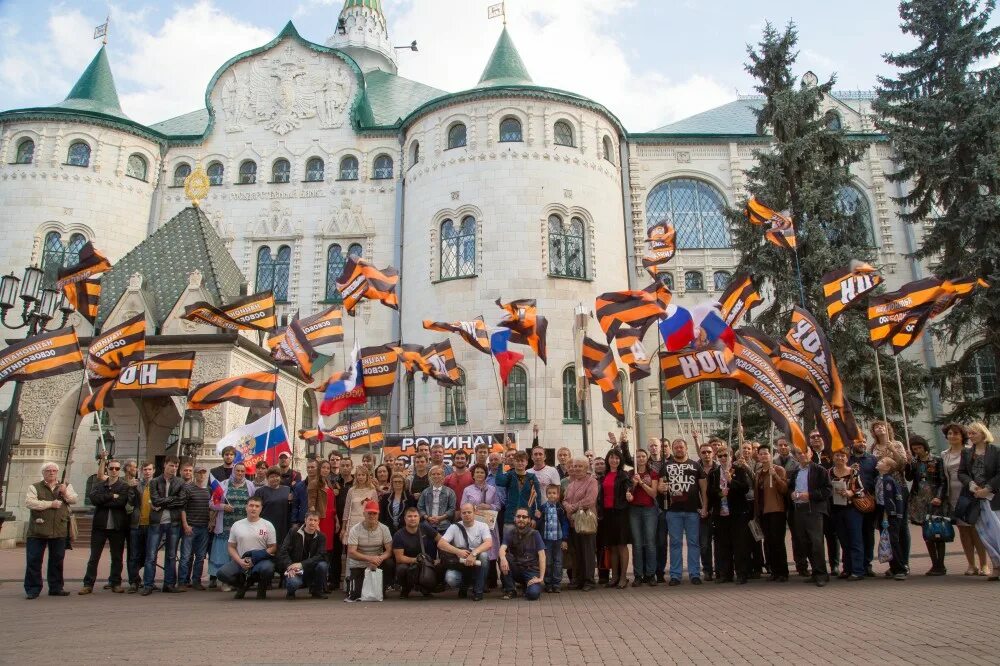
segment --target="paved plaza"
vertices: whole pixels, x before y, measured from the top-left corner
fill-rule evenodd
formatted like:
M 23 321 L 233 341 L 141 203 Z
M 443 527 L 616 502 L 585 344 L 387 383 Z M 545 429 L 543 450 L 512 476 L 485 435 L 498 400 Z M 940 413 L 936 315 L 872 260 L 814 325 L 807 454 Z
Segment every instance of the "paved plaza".
M 918 551 L 923 542 L 914 540 L 913 575 L 906 583 L 879 579 L 853 583 L 835 581 L 822 590 L 793 580 L 783 585 L 754 581 L 745 586 L 714 585 L 605 590 L 544 595 L 540 602 L 504 601 L 495 592 L 480 603 L 456 600 L 454 591 L 430 600 L 415 599 L 346 605 L 337 599 L 285 601 L 279 591 L 266 600 L 234 602 L 229 594 L 206 592 L 150 596 L 116 595 L 100 590 L 90 597 L 76 596 L 87 555 L 86 546 L 68 554 L 66 571 L 72 596 L 25 601 L 21 584 L 24 550 L 0 550 L 0 664 L 52 664 L 55 660 L 83 664 L 109 662 L 177 663 L 179 653 L 211 655 L 211 663 L 484 664 L 732 664 L 860 664 L 1000 664 L 1000 639 L 992 629 L 1000 612 L 1000 585 L 961 575 L 965 568 L 958 544 L 951 544 L 947 565 L 952 574 L 942 579 L 922 576 L 930 561 Z

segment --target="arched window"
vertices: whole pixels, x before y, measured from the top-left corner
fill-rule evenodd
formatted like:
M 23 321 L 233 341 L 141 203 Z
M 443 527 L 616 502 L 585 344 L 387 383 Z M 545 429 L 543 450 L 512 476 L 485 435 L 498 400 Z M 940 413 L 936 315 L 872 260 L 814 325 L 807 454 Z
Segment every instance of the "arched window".
M 313 157 L 308 160 L 306 166 L 306 182 L 320 182 L 324 180 L 325 176 L 325 165 L 324 160 L 318 157 Z
M 214 161 L 209 164 L 207 170 L 207 175 L 211 186 L 219 186 L 223 184 L 224 172 L 224 167 L 222 163 L 218 161 Z
M 614 156 L 614 150 L 613 143 L 610 137 L 606 136 L 603 139 L 603 158 L 611 163 L 615 163 Z
M 657 278 L 661 278 L 666 287 L 672 291 L 674 288 L 674 279 L 672 273 L 667 272 L 665 273 L 658 274 Z
M 869 247 L 875 247 L 875 240 L 870 207 L 867 197 L 856 187 L 852 185 L 842 186 L 837 195 L 836 207 L 843 215 L 854 218 L 864 233 L 864 239 Z M 827 228 L 827 235 L 830 242 L 837 245 L 841 240 Z
M 373 174 L 374 179 L 391 179 L 393 176 L 393 159 L 388 155 L 383 154 L 375 158 Z
M 724 291 L 728 285 L 732 277 L 730 273 L 726 271 L 715 271 L 713 274 L 713 283 L 715 291 Z
M 70 145 L 67 157 L 67 164 L 73 166 L 88 167 L 91 155 L 91 148 L 85 141 L 76 141 Z
M 419 163 L 420 157 L 420 149 L 419 142 L 414 141 L 411 146 L 410 157 L 410 162 L 411 166 Z
M 173 178 L 173 187 L 183 187 L 186 178 L 190 175 L 192 170 L 190 165 L 186 163 L 181 163 L 175 168 Z
M 25 138 L 18 143 L 14 162 L 17 164 L 31 164 L 33 160 L 35 145 L 33 140 L 29 138 Z
M 273 255 L 269 246 L 262 246 L 258 251 L 257 261 L 256 292 L 271 290 L 277 302 L 288 302 L 288 287 L 291 251 L 290 247 L 284 244 L 278 248 L 277 254 Z
M 348 249 L 348 256 L 357 258 L 362 256 L 363 251 L 362 246 L 358 243 L 352 243 Z
M 246 160 L 240 164 L 238 184 L 252 184 L 256 183 L 257 171 L 257 164 L 251 160 Z
M 476 259 L 476 220 L 471 216 L 465 216 L 459 227 L 450 219 L 445 220 L 441 225 L 441 256 L 440 275 L 441 279 L 474 276 Z
M 520 122 L 517 118 L 509 117 L 502 120 L 499 128 L 500 142 L 522 142 L 522 127 Z
M 704 291 L 704 279 L 702 273 L 698 271 L 689 271 L 684 274 L 685 288 L 688 291 Z
M 415 383 L 413 374 L 407 374 L 405 382 L 405 405 L 406 403 L 405 418 L 403 428 L 412 428 L 414 425 L 415 399 Z
M 549 269 L 550 275 L 563 277 L 586 278 L 585 243 L 585 225 L 579 217 L 573 217 L 567 227 L 560 216 L 554 214 L 549 216 Z
M 326 301 L 332 303 L 342 303 L 342 297 L 336 286 L 336 282 L 343 272 L 346 261 L 346 257 L 343 252 L 342 247 L 338 244 L 331 244 L 328 249 L 327 258 Z
M 290 179 L 290 164 L 288 160 L 282 158 L 274 161 L 272 165 L 272 183 L 288 183 Z
M 467 140 L 467 135 L 466 126 L 461 123 L 455 123 L 449 128 L 447 137 L 448 149 L 451 149 L 466 146 Z
M 506 390 L 507 412 L 507 421 L 511 423 L 528 423 L 528 386 L 526 369 L 518 365 L 511 369 Z
M 302 427 L 308 428 L 314 425 L 315 421 L 315 415 L 314 400 L 315 392 L 309 389 L 308 389 L 302 393 L 302 415 L 301 419 Z
M 442 425 L 461 425 L 467 423 L 467 407 L 465 401 L 465 392 L 463 386 L 457 386 L 453 387 L 446 387 L 445 391 L 444 410 L 444 417 Z M 460 384 L 465 385 L 466 377 L 464 370 L 459 367 L 458 371 Z
M 661 183 L 652 189 L 647 199 L 647 229 L 657 224 L 672 222 L 676 230 L 677 247 L 681 249 L 704 248 L 727 248 L 731 246 L 729 227 L 724 214 L 726 204 L 723 195 L 712 186 L 702 181 L 686 178 L 676 178 Z
M 975 351 L 967 360 L 964 369 L 962 386 L 965 400 L 969 401 L 987 398 L 994 398 L 998 395 L 996 357 L 995 350 L 991 347 L 985 346 Z
M 564 422 L 580 422 L 580 415 L 579 402 L 577 396 L 577 382 L 575 366 L 567 366 L 562 373 L 563 415 Z
M 147 163 L 145 158 L 141 154 L 134 153 L 128 157 L 126 168 L 126 175 L 146 182 L 147 176 Z
M 825 113 L 824 118 L 825 125 L 828 130 L 835 131 L 842 129 L 842 120 L 840 115 L 836 111 L 830 110 Z
M 68 243 L 64 243 L 59 232 L 51 231 L 45 237 L 42 250 L 42 263 L 41 267 L 44 273 L 43 282 L 43 287 L 52 287 L 55 283 L 60 268 L 71 266 L 79 263 L 79 255 L 80 251 L 88 241 L 82 234 L 76 233 L 71 235 Z
M 338 180 L 358 180 L 358 161 L 356 157 L 352 156 L 346 156 L 340 161 L 339 175 Z
M 567 146 L 571 147 L 575 146 L 573 128 L 568 122 L 560 120 L 554 124 L 554 141 L 555 145 Z
M 380 414 L 383 424 L 389 423 L 390 403 L 390 395 L 383 396 L 369 396 L 364 404 L 351 406 L 346 412 L 347 418 L 352 419 L 362 418 L 373 412 L 377 412 Z

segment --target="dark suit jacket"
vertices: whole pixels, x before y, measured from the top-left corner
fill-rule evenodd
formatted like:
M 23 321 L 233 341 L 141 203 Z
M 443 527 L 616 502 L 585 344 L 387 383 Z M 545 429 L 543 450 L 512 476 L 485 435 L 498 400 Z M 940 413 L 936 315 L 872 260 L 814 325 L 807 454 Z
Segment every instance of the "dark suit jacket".
M 994 497 L 990 504 L 992 510 L 1000 510 L 1000 447 L 988 444 L 985 453 L 985 461 L 986 483 L 994 492 Z M 959 481 L 962 487 L 962 495 L 973 497 L 968 485 L 973 481 L 972 470 L 972 457 L 974 448 L 970 447 L 963 450 L 958 472 Z M 978 517 L 980 502 L 974 502 L 974 513 L 969 516 L 969 522 L 973 525 Z
M 791 497 L 794 492 L 798 475 L 805 471 L 809 474 L 808 479 L 808 488 L 809 494 L 808 511 L 829 515 L 829 505 L 832 494 L 832 484 L 827 470 L 812 461 L 805 470 L 799 469 L 792 472 L 789 478 L 788 485 L 789 501 L 793 502 L 794 510 L 801 510 L 804 505 L 794 503 Z

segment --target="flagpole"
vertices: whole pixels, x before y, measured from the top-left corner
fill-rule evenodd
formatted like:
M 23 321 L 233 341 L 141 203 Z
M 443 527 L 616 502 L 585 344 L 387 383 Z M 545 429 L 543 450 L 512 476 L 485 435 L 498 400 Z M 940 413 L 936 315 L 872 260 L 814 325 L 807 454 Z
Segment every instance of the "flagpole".
M 97 411 L 96 421 L 98 429 L 100 445 L 102 451 L 107 452 L 103 430 L 103 424 L 102 426 L 100 415 L 104 410 Z M 84 371 L 84 383 L 88 389 L 89 394 L 92 398 L 94 396 L 93 390 L 89 383 L 86 371 Z M 79 412 L 79 397 L 78 399 L 78 410 Z
M 737 404 L 737 408 L 731 410 L 727 444 L 730 446 L 732 445 L 733 437 L 733 430 L 735 418 L 738 407 L 738 401 Z
M 279 373 L 279 369 L 276 362 L 272 360 L 274 371 L 275 390 L 271 401 L 270 420 L 269 429 L 266 435 L 265 440 L 264 459 L 266 465 L 270 443 L 271 433 L 275 427 L 276 417 L 276 404 L 278 385 Z
M 803 308 L 806 308 L 805 298 L 799 257 L 796 245 L 793 249 L 795 260 L 800 298 L 800 303 Z
M 456 438 L 456 446 L 459 434 L 457 412 L 457 387 L 450 387 L 445 390 L 450 391 L 451 397 L 452 409 L 453 427 Z
M 658 369 L 658 377 L 659 417 L 661 429 L 661 446 L 662 444 L 662 440 L 665 439 L 665 429 L 663 403 L 663 379 L 662 365 Z M 658 344 L 657 349 L 657 361 L 659 364 L 660 355 L 662 347 L 662 342 L 659 335 L 656 335 Z
M 695 386 L 696 392 L 696 403 L 699 414 L 699 426 L 703 437 L 705 435 L 704 418 L 703 413 L 702 400 L 700 391 L 700 387 Z
M 142 385 L 140 382 L 137 401 L 138 418 L 137 425 L 136 458 L 137 464 L 141 468 L 142 464 L 140 456 L 141 440 L 141 428 L 143 419 L 142 398 Z
M 678 411 L 676 403 L 672 397 L 670 401 L 678 426 L 679 430 L 679 434 L 683 435 L 683 424 Z
M 741 408 L 742 401 L 742 397 L 737 390 L 736 394 L 737 398 L 737 422 L 738 428 L 737 437 L 737 441 L 740 447 L 742 446 L 743 438 L 743 428 Z M 732 444 L 732 440 L 730 440 L 729 445 L 731 448 Z
M 79 406 L 83 391 L 84 385 L 87 384 L 87 373 L 84 369 L 83 376 L 83 380 L 78 391 L 74 413 L 73 423 L 70 437 L 62 471 L 62 478 L 61 482 L 65 482 L 70 459 L 75 445 L 79 423 Z
M 185 403 L 178 431 L 178 438 L 177 442 L 178 450 L 178 459 L 182 458 L 184 452 L 183 447 L 183 428 L 186 417 L 186 398 Z M 192 465 L 195 460 L 192 459 Z
M 538 387 L 537 369 L 538 357 L 536 352 L 534 359 L 533 368 L 533 416 L 536 423 L 538 422 L 538 411 L 537 407 Z
M 902 418 L 902 422 L 904 431 L 904 443 L 908 451 L 909 445 L 908 423 L 904 399 L 904 393 L 902 385 L 901 371 L 900 368 L 897 355 L 893 355 L 899 391 L 900 401 L 900 410 Z
M 875 355 L 876 374 L 878 391 L 880 400 L 883 421 L 888 422 L 886 409 L 883 390 L 879 357 L 878 348 L 873 346 L 873 351 Z
M 461 384 L 463 398 L 463 402 L 465 406 L 467 414 L 467 424 L 469 429 L 470 443 L 472 442 L 473 436 L 473 426 L 471 418 L 469 416 L 469 405 L 467 397 L 466 383 Z

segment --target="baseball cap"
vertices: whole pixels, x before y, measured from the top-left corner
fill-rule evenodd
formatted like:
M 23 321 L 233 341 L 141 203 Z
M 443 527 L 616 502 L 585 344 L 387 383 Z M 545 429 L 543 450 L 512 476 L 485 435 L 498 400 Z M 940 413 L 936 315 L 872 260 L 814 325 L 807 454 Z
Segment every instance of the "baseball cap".
M 367 512 L 379 513 L 379 507 L 378 503 L 372 500 L 370 500 L 365 503 L 364 508 L 364 512 L 369 513 Z
M 284 451 L 280 453 L 278 457 L 279 459 L 283 457 L 291 457 L 291 455 L 289 452 L 285 451 Z

